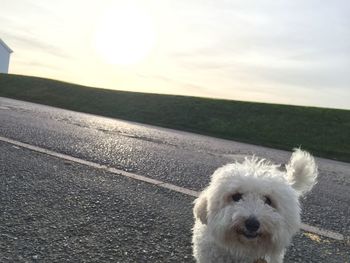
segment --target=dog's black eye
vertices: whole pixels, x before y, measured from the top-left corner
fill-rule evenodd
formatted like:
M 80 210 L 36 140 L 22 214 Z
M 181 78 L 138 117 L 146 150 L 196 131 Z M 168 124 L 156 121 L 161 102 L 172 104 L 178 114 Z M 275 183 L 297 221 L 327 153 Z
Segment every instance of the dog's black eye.
M 237 202 L 242 199 L 242 194 L 238 193 L 237 193 L 233 195 L 232 196 L 233 201 Z
M 270 198 L 266 196 L 265 199 L 265 203 L 270 206 L 272 205 L 272 202 Z

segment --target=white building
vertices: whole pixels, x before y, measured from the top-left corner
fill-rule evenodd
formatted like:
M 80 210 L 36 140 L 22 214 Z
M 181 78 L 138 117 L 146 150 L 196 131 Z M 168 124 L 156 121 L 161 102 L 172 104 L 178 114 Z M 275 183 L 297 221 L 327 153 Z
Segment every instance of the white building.
M 0 39 L 0 73 L 8 73 L 9 65 L 10 55 L 13 51 L 5 44 L 5 42 Z

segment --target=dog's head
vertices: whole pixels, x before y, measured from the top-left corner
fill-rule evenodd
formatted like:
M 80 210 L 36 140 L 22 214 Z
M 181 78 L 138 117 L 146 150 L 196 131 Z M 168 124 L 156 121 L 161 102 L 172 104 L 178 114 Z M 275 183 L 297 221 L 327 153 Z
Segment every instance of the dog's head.
M 299 197 L 310 191 L 316 182 L 317 170 L 313 157 L 306 152 L 297 149 L 295 150 L 285 171 L 280 170 L 278 166 L 254 157 L 247 159 L 242 163 L 230 164 L 218 169 L 213 175 L 210 184 L 195 201 L 194 214 L 196 219 L 207 225 L 208 229 L 217 242 L 228 248 L 245 250 L 254 250 L 256 254 L 265 254 L 269 251 L 281 250 L 289 244 L 292 237 L 298 230 L 300 225 L 300 214 Z

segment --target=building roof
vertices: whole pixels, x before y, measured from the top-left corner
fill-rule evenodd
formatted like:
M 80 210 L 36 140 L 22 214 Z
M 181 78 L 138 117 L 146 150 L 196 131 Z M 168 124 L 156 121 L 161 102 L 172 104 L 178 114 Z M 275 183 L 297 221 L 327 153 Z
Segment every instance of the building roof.
M 11 52 L 12 54 L 13 50 L 11 50 L 11 48 L 7 45 L 6 44 L 0 37 L 0 45 L 4 47 L 10 54 Z

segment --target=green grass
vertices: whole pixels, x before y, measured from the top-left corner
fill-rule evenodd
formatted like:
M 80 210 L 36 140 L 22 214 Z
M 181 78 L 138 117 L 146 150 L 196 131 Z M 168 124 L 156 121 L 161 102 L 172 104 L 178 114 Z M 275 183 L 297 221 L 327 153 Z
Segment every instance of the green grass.
M 58 81 L 40 78 L 16 75 L 0 74 L 0 96 L 12 98 L 49 105 L 72 110 L 128 120 L 203 134 L 223 138 L 276 148 L 289 150 L 300 146 L 316 155 L 349 162 L 350 158 L 350 111 L 333 109 L 244 102 L 201 98 L 126 92 L 92 88 Z

